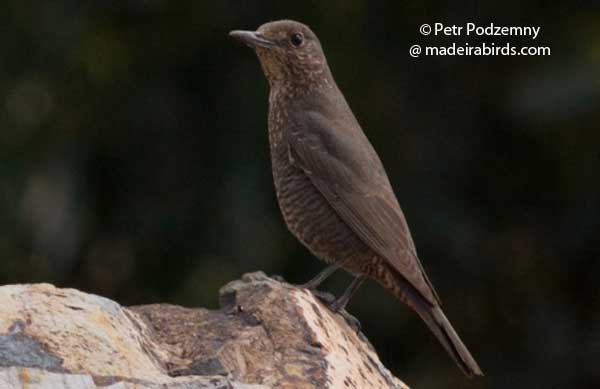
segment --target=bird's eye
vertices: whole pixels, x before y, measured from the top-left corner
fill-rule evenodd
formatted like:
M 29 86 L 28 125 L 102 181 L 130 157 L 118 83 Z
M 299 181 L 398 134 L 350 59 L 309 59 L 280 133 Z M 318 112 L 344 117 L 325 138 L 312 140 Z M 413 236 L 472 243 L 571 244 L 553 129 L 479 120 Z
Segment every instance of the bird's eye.
M 303 34 L 299 33 L 295 33 L 293 34 L 292 34 L 290 39 L 292 44 L 293 45 L 297 47 L 298 47 L 303 44 L 304 38 Z

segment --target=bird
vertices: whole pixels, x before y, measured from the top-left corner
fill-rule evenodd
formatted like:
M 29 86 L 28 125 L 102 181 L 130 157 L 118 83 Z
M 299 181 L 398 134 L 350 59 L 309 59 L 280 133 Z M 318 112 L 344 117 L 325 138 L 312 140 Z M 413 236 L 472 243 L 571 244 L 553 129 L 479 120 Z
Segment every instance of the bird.
M 231 37 L 254 49 L 269 85 L 268 133 L 273 178 L 278 204 L 288 229 L 311 253 L 329 265 L 304 286 L 314 291 L 327 278 L 340 268 L 354 275 L 352 282 L 339 298 L 329 307 L 336 312 L 342 310 L 366 279 L 372 279 L 418 314 L 466 376 L 482 376 L 483 372 L 442 311 L 441 301 L 420 261 L 407 223 L 380 158 L 366 136 L 334 79 L 318 37 L 307 25 L 291 20 L 281 20 L 264 23 L 256 31 L 234 30 L 229 33 Z

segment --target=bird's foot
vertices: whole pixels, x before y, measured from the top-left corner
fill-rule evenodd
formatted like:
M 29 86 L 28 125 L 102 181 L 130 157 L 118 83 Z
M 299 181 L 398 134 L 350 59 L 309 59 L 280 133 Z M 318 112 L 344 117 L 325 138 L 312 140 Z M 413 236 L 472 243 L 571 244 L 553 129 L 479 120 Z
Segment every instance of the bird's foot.
M 272 279 L 279 282 L 285 283 L 287 282 L 284 278 L 283 276 L 277 274 L 273 274 L 269 277 Z
M 301 289 L 306 289 L 315 297 L 328 307 L 331 312 L 339 314 L 344 318 L 348 325 L 358 333 L 361 331 L 361 326 L 359 320 L 347 312 L 345 308 L 349 300 L 352 295 L 364 280 L 364 276 L 357 277 L 341 297 L 336 299 L 334 295 L 327 292 L 319 291 L 317 288 L 322 281 L 338 268 L 335 266 L 330 266 L 327 268 L 314 278 L 306 283 L 294 286 Z
M 330 293 L 312 289 L 307 289 L 318 299 L 333 313 L 338 314 L 344 318 L 346 322 L 356 333 L 360 333 L 361 329 L 361 325 L 358 319 L 353 316 L 345 310 L 345 305 L 343 300 L 336 299 L 334 295 Z
M 335 303 L 336 299 L 334 295 L 328 292 L 320 291 L 316 289 L 305 288 L 303 288 L 308 290 L 311 294 L 319 300 L 331 310 L 331 306 Z
M 348 325 L 358 334 L 361 332 L 361 325 L 359 320 L 344 309 L 338 311 L 334 311 L 343 317 Z

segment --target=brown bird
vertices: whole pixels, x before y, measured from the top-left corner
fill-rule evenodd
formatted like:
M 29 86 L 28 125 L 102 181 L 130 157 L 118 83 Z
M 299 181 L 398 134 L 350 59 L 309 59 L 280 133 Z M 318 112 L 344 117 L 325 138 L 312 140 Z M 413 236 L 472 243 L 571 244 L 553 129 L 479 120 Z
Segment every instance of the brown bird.
M 297 22 L 284 20 L 264 24 L 256 31 L 231 31 L 230 35 L 255 49 L 270 87 L 268 124 L 273 174 L 278 202 L 288 228 L 313 254 L 331 265 L 304 286 L 313 289 L 340 267 L 356 275 L 355 279 L 341 297 L 332 304 L 332 309 L 336 311 L 345 307 L 350 298 L 367 277 L 376 281 L 395 296 L 415 310 L 453 359 L 468 377 L 484 374 L 453 328 L 441 309 L 441 301 L 422 267 L 404 216 L 379 157 L 366 137 L 333 78 L 317 36 L 306 26 Z

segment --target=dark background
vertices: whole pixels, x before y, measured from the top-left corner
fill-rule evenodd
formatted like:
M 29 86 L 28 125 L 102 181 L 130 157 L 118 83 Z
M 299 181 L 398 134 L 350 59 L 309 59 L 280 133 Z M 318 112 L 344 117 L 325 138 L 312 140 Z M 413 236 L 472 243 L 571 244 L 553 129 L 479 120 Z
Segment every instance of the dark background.
M 266 21 L 289 17 L 308 23 L 319 36 L 337 81 L 382 159 L 411 226 L 421 258 L 444 303 L 446 313 L 487 374 L 486 378 L 468 382 L 414 313 L 370 282 L 349 305 L 386 365 L 413 388 L 591 388 L 600 386 L 600 269 L 598 245 L 600 228 L 600 70 L 600 14 L 592 2 L 471 2 L 459 5 L 436 1 L 387 2 L 350 1 L 270 2 L 243 4 L 232 1 L 11 1 L 4 1 L 0 18 L 0 283 L 49 282 L 101 294 L 125 304 L 168 302 L 182 305 L 216 307 L 218 288 L 245 272 L 262 270 L 296 283 L 305 282 L 324 266 L 289 235 L 277 208 L 271 176 L 266 125 L 268 88 L 253 52 L 228 38 L 229 29 L 254 29 Z M 408 49 L 412 44 L 448 45 L 461 42 L 552 47 L 551 57 L 409 57 Z M 424 37 L 418 32 L 421 23 L 541 26 L 540 37 Z M 340 273 L 323 287 L 338 294 L 351 278 Z

